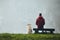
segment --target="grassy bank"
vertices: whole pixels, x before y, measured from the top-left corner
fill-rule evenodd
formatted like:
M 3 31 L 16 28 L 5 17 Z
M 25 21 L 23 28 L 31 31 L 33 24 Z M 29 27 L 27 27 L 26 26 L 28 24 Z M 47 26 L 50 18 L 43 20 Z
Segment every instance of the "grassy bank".
M 13 34 L 3 33 L 5 34 L 0 34 L 0 40 L 60 40 L 60 34 Z

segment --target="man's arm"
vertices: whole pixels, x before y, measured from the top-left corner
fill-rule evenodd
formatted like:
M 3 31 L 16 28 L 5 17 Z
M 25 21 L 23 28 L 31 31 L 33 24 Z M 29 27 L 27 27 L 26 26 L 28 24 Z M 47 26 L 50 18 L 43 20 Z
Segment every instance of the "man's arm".
M 36 21 L 36 25 L 38 25 L 38 18 Z
M 45 25 L 45 19 L 43 19 L 43 25 Z

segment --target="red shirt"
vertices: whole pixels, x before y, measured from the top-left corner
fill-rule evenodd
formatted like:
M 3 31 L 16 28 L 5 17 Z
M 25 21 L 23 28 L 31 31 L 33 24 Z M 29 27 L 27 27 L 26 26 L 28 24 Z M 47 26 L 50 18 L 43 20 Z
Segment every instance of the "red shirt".
M 39 16 L 36 21 L 36 25 L 40 25 L 40 26 L 45 24 L 45 21 L 43 17 L 41 16 Z

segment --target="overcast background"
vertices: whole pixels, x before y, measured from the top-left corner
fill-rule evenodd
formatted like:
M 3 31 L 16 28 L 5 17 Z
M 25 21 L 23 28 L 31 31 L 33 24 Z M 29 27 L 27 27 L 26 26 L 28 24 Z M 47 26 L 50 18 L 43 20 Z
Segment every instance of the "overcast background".
M 55 33 L 60 33 L 60 0 L 0 0 L 0 33 L 26 33 L 27 31 L 27 26 L 26 28 L 27 24 L 31 24 L 32 28 L 35 28 L 33 27 L 37 28 L 36 27 L 35 23 L 36 19 L 41 11 L 41 13 L 42 13 L 44 18 L 45 18 L 46 23 L 44 27 L 47 28 L 55 28 Z

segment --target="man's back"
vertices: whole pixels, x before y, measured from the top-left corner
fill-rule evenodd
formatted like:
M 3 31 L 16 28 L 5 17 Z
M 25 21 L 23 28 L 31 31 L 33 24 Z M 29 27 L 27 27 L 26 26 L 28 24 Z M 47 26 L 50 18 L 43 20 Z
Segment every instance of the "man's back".
M 44 18 L 41 16 L 39 16 L 36 21 L 36 25 L 44 25 L 45 23 Z

